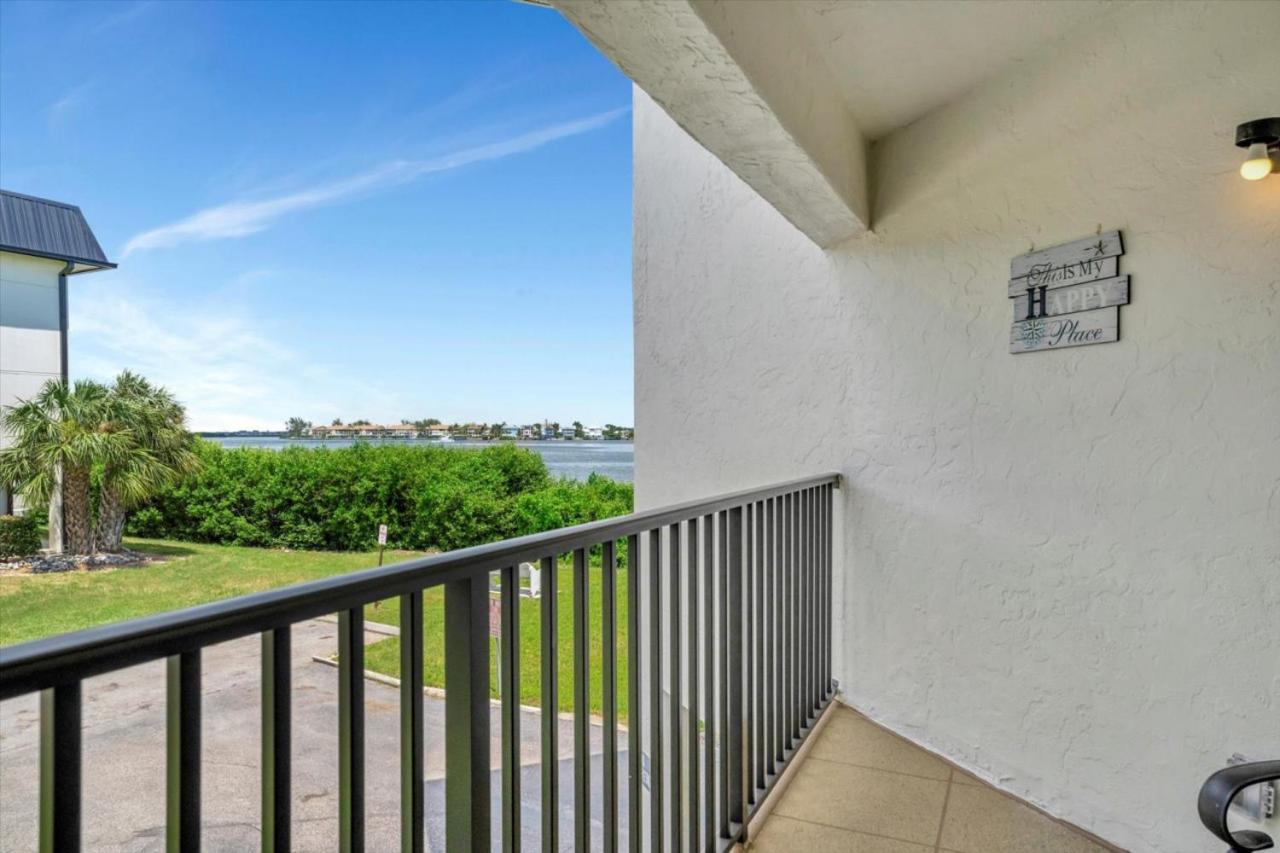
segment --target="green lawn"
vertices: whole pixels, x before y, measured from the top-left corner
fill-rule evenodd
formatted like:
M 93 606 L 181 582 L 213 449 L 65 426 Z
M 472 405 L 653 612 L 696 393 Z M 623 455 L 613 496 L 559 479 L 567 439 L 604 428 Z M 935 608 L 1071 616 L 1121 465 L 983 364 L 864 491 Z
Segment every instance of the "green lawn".
M 41 575 L 0 577 L 0 646 L 370 567 L 376 565 L 377 553 L 345 553 L 277 550 L 129 538 L 127 547 L 166 557 L 166 561 L 133 568 Z M 558 627 L 559 708 L 572 708 L 572 563 L 566 559 L 559 562 Z M 540 706 L 540 603 L 531 599 L 521 599 L 521 702 Z M 424 678 L 427 685 L 443 687 L 443 589 L 436 587 L 424 595 Z M 591 707 L 598 712 L 601 707 L 601 653 L 600 566 L 598 556 L 591 560 L 589 584 L 591 603 Z M 399 676 L 399 638 L 391 638 L 370 645 L 366 651 L 366 668 Z M 626 571 L 618 571 L 618 685 L 626 685 Z M 399 601 L 390 600 L 366 607 L 367 620 L 399 625 Z M 491 640 L 491 683 L 497 696 L 497 643 Z M 386 562 L 416 556 L 408 552 L 387 552 Z M 620 715 L 625 718 L 626 696 L 622 688 L 618 693 Z
M 573 706 L 573 656 L 572 571 L 571 559 L 561 559 L 558 568 L 557 622 L 558 627 L 557 662 L 559 687 L 557 707 L 561 710 L 571 710 Z M 520 601 L 520 697 L 523 704 L 541 707 L 541 601 L 522 597 Z M 435 587 L 424 595 L 424 683 L 443 687 L 444 654 L 443 643 L 443 590 Z M 590 706 L 598 714 L 602 709 L 601 661 L 603 652 L 600 567 L 599 556 L 590 563 L 588 584 L 590 603 Z M 626 719 L 627 650 L 626 569 L 619 569 L 617 582 L 618 596 L 617 606 L 618 704 L 620 717 Z M 366 668 L 389 675 L 399 677 L 400 638 L 392 637 L 366 647 Z M 491 695 L 498 697 L 497 663 L 498 655 L 497 639 L 490 639 L 490 673 Z M 367 611 L 372 620 L 398 624 L 398 606 L 383 605 L 378 611 Z
M 377 564 L 377 553 L 302 552 L 128 538 L 126 547 L 169 558 L 164 562 L 130 568 L 38 575 L 0 577 L 0 646 L 42 637 L 371 567 Z M 393 608 L 384 603 L 378 610 L 369 609 L 369 618 L 379 620 Z M 408 552 L 387 553 L 387 562 L 416 556 Z

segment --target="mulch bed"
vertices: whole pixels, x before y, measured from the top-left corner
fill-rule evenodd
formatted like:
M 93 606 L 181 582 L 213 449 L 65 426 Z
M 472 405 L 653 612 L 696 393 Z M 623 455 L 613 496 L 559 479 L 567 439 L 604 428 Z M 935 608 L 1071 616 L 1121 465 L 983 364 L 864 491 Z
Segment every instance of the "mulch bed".
M 117 553 L 99 553 L 90 555 L 40 554 L 0 562 L 0 574 L 40 574 L 60 572 L 89 571 L 104 569 L 137 566 L 160 561 L 156 556 L 134 551 L 125 550 Z

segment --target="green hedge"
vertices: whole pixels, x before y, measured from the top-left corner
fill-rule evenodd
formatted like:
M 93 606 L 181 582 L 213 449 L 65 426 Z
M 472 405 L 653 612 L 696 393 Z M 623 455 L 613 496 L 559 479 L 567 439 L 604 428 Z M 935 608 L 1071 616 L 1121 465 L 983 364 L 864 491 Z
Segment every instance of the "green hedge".
M 301 549 L 366 550 L 375 547 L 378 524 L 387 523 L 389 548 L 448 550 L 628 513 L 632 510 L 633 486 L 593 475 L 587 482 L 550 479 L 540 455 L 505 443 L 478 450 L 362 444 L 340 449 L 289 448 L 281 451 L 246 448 L 229 450 L 205 441 L 200 448 L 202 471 L 159 495 L 129 515 L 128 530 L 133 535 L 201 542 Z
M 32 515 L 20 516 L 0 515 L 0 560 L 33 555 L 41 549 L 42 541 L 36 517 Z

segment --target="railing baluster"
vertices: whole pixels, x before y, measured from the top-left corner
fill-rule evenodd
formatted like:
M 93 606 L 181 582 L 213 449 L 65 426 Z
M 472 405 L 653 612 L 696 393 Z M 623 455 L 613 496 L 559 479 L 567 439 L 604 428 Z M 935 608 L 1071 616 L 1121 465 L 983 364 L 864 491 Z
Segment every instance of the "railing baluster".
M 808 679 L 808 638 L 809 634 L 808 613 L 808 596 L 809 592 L 807 580 L 808 554 L 807 521 L 807 495 L 802 489 L 797 496 L 798 504 L 796 545 L 798 553 L 796 571 L 798 589 L 797 604 L 798 608 L 797 627 L 797 702 L 800 728 L 802 736 L 809 726 L 809 706 L 807 689 Z
M 541 558 L 541 621 L 540 630 L 542 753 L 541 770 L 542 830 L 542 850 L 555 851 L 559 849 L 559 777 L 558 732 L 558 576 L 557 561 L 554 556 Z
M 500 677 L 502 764 L 502 795 L 501 800 L 503 849 L 509 853 L 518 853 L 521 846 L 521 785 L 520 686 L 519 658 L 520 638 L 519 606 L 520 598 L 520 577 L 518 565 L 510 565 L 501 570 L 501 603 Z
M 745 816 L 749 811 L 748 807 L 754 803 L 755 747 L 755 720 L 753 692 L 755 687 L 754 600 L 754 580 L 756 553 L 754 531 L 757 524 L 755 504 L 748 504 L 743 508 L 744 530 L 745 536 L 741 577 L 743 619 L 740 656 L 742 663 L 739 679 L 743 680 L 743 775 L 745 784 L 743 834 L 745 842 L 746 821 Z
M 821 631 L 820 610 L 820 578 L 819 517 L 819 493 L 816 488 L 810 490 L 810 566 L 809 571 L 811 590 L 810 601 L 811 623 L 809 632 L 811 649 L 810 658 L 810 692 L 812 712 L 811 717 L 816 719 L 821 703 L 820 676 Z
M 401 848 L 404 853 L 423 853 L 425 848 L 423 667 L 424 643 L 423 592 L 406 593 L 400 597 L 400 749 L 401 789 Z
M 708 515 L 701 518 L 703 556 L 702 569 L 705 580 L 703 586 L 703 697 L 703 792 L 703 849 L 709 853 L 714 850 L 716 839 L 716 758 L 715 670 L 714 663 L 716 639 L 714 631 L 716 561 L 715 556 L 715 516 Z
M 663 851 L 663 826 L 664 804 L 663 777 L 662 682 L 661 577 L 661 527 L 650 531 L 649 554 L 649 612 L 650 644 L 649 653 L 650 673 L 649 688 L 650 710 L 650 774 L 650 835 L 651 849 L 656 853 Z
M 833 539 L 835 504 L 835 488 L 828 484 L 825 488 L 826 495 L 824 556 L 826 585 L 826 600 L 824 612 L 826 657 L 824 671 L 826 696 L 830 697 L 833 692 L 832 676 L 834 639 L 833 632 L 833 608 L 834 604 L 833 587 L 834 556 L 833 551 Z
M 262 632 L 261 689 L 261 757 L 262 853 L 286 853 L 291 847 L 291 629 L 287 626 Z
M 166 750 L 166 849 L 175 853 L 198 853 L 201 843 L 201 653 L 198 649 L 171 656 L 167 659 Z
M 726 762 L 730 784 L 728 822 L 742 824 L 745 832 L 745 804 L 748 781 L 744 764 L 746 749 L 743 714 L 743 664 L 742 647 L 744 594 L 743 507 L 729 509 L 728 540 L 729 545 L 727 643 L 729 749 Z
M 339 673 L 339 849 L 344 853 L 361 853 L 364 849 L 365 786 L 364 737 L 364 678 L 363 607 L 356 607 L 340 612 L 338 638 Z
M 760 776 L 767 790 L 772 764 L 772 689 L 770 664 L 774 653 L 771 626 L 774 597 L 772 581 L 772 514 L 770 501 L 766 499 L 761 502 L 761 551 L 760 576 L 758 584 L 759 658 L 759 681 L 758 685 L 760 716 L 758 723 L 759 738 Z M 760 794 L 759 799 L 763 801 L 765 794 Z
M 490 759 L 488 603 L 488 574 L 483 573 L 464 580 L 448 582 L 445 587 L 446 786 L 446 846 L 449 851 L 489 851 L 491 815 L 489 783 Z
M 778 761 L 782 763 L 790 746 L 792 720 L 789 688 L 792 663 L 792 650 L 790 642 L 791 598 L 791 580 L 789 542 L 789 522 L 791 503 L 789 494 L 780 498 L 778 525 L 779 542 L 778 547 L 780 600 L 778 615 L 779 648 L 777 693 L 779 697 L 779 713 L 781 724 L 778 746 Z
M 751 519 L 751 530 L 755 535 L 755 547 L 751 564 L 751 573 L 755 582 L 755 592 L 752 597 L 754 604 L 749 615 L 752 636 L 755 640 L 755 651 L 753 655 L 754 678 L 746 698 L 755 704 L 755 712 L 751 720 L 751 736 L 754 746 L 751 756 L 755 780 L 751 787 L 751 802 L 755 802 L 755 790 L 764 790 L 764 747 L 765 741 L 764 696 L 766 692 L 764 677 L 764 501 L 757 501 Z
M 790 719 L 790 743 L 794 747 L 799 740 L 803 721 L 800 700 L 800 673 L 799 660 L 801 652 L 799 619 L 800 613 L 800 598 L 799 569 L 800 565 L 798 541 L 799 521 L 799 494 L 793 493 L 790 497 L 790 508 L 788 520 L 788 578 L 790 583 L 788 656 L 789 662 L 788 688 Z
M 638 535 L 630 535 L 627 543 L 628 683 L 628 846 L 630 853 L 640 853 L 642 837 L 642 796 L 641 773 L 642 750 L 641 649 L 640 635 L 641 621 L 640 594 L 640 540 Z M 544 846 L 544 851 L 556 848 Z
M 813 539 L 809 529 L 813 516 L 809 502 L 810 492 L 806 489 L 800 495 L 800 588 L 803 592 L 800 597 L 800 633 L 802 653 L 800 659 L 800 701 L 804 711 L 804 727 L 810 727 L 813 719 L 813 693 L 810 689 L 813 679 L 813 577 L 810 572 L 813 568 Z
M 41 853 L 71 853 L 80 849 L 81 837 L 81 798 L 82 794 L 81 769 L 81 681 L 42 690 L 41 696 L 40 731 L 40 818 L 39 837 Z
M 811 664 L 810 686 L 811 703 L 814 710 L 812 716 L 816 719 L 821 703 L 820 674 L 821 635 L 820 606 L 821 585 L 819 535 L 819 493 L 817 489 L 812 489 L 810 498 L 811 510 L 810 535 L 811 543 L 810 575 L 811 581 Z
M 687 630 L 687 649 L 686 690 L 688 706 L 686 723 L 687 757 L 685 784 L 687 808 L 688 851 L 696 850 L 699 840 L 699 821 L 700 807 L 699 784 L 699 752 L 698 639 L 699 609 L 698 592 L 699 556 L 698 539 L 698 519 L 688 520 L 686 528 L 686 552 L 687 556 L 685 598 Z
M 729 535 L 728 512 L 721 512 L 718 516 L 718 570 L 716 628 L 717 643 L 719 648 L 717 667 L 718 688 L 717 693 L 718 730 L 719 734 L 717 769 L 718 781 L 718 825 L 721 839 L 730 837 L 730 796 L 729 757 L 732 751 L 729 722 L 729 669 L 728 665 L 729 645 L 727 626 L 728 600 L 727 596 L 729 565 Z
M 574 803 L 575 850 L 587 852 L 590 848 L 590 764 L 589 735 L 590 731 L 589 652 L 589 597 L 587 555 L 585 549 L 576 549 L 573 553 L 573 621 L 574 643 L 574 761 L 575 772 Z
M 822 635 L 822 666 L 819 670 L 819 677 L 822 681 L 822 698 L 824 703 L 831 695 L 831 616 L 831 548 L 829 548 L 828 536 L 831 532 L 831 487 L 824 485 L 818 494 L 822 494 L 822 513 L 818 517 L 823 530 L 818 542 L 823 554 L 818 563 L 822 569 L 822 610 L 817 614 Z
M 777 497 L 773 499 L 772 519 L 769 525 L 769 533 L 773 538 L 771 544 L 773 593 L 774 599 L 768 611 L 773 623 L 769 636 L 773 641 L 769 661 L 772 672 L 773 714 L 773 734 L 771 770 L 775 776 L 781 771 L 783 746 L 786 742 L 785 737 L 786 702 L 782 692 L 783 672 L 786 666 L 786 659 L 782 644 L 782 628 L 786 605 L 782 584 L 786 574 L 782 559 L 782 504 L 785 498 Z
M 603 721 L 602 744 L 603 846 L 605 853 L 616 853 L 618 843 L 617 688 L 616 542 L 611 539 L 603 543 L 601 584 L 602 594 L 602 687 Z
M 802 519 L 801 542 L 803 550 L 801 569 L 801 576 L 804 592 L 802 600 L 802 633 L 803 645 L 802 668 L 802 700 L 804 705 L 806 726 L 811 726 L 814 705 L 812 689 L 813 677 L 813 586 L 812 568 L 813 564 L 812 509 L 812 492 L 806 489 L 802 494 Z
M 766 660 L 765 701 L 768 711 L 766 731 L 766 773 L 771 776 L 777 775 L 779 730 L 778 719 L 776 652 L 777 642 L 776 618 L 779 595 L 777 584 L 777 546 L 776 537 L 777 499 L 771 498 L 766 501 L 766 595 L 765 614 Z
M 821 614 L 822 592 L 821 527 L 821 491 L 815 487 L 812 491 L 812 521 L 811 525 L 812 551 L 812 565 L 811 572 L 813 589 L 812 602 L 812 626 L 811 630 L 813 649 L 811 671 L 811 693 L 815 719 L 822 706 L 823 691 L 821 685 L 822 653 L 822 623 Z
M 680 527 L 678 523 L 668 527 L 668 573 L 667 594 L 669 679 L 668 726 L 666 735 L 669 757 L 667 786 L 669 790 L 670 814 L 667 822 L 668 834 L 668 846 L 673 853 L 679 853 L 681 847 L 683 790 L 681 728 L 681 614 L 680 597 L 681 547 Z

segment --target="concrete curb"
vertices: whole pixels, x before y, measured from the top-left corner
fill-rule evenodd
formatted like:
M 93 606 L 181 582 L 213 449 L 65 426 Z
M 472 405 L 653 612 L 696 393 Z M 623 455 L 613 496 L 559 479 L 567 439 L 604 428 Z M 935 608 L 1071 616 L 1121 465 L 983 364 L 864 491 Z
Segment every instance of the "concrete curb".
M 386 636 L 399 636 L 400 632 L 398 626 L 387 625 L 383 623 L 372 622 L 365 620 L 364 627 L 365 632 L 378 634 Z M 331 615 L 319 617 L 315 621 L 331 624 L 337 624 L 338 620 L 336 616 Z
M 401 684 L 400 679 L 370 670 L 364 669 L 364 677 L 369 680 L 392 687 L 399 688 Z M 445 699 L 446 693 L 443 689 L 424 685 L 423 694 L 439 699 Z M 330 658 L 313 655 L 311 661 L 333 668 L 338 668 L 338 662 Z M 521 704 L 520 709 L 526 712 L 540 715 L 542 711 L 541 707 Z M 558 719 L 566 721 L 574 721 L 574 715 L 570 712 L 557 712 Z M 603 727 L 603 718 L 594 714 L 589 716 L 590 723 L 596 726 Z M 503 704 L 500 699 L 489 699 L 491 706 L 499 707 Z M 628 731 L 627 726 L 619 721 L 618 728 L 620 732 Z

